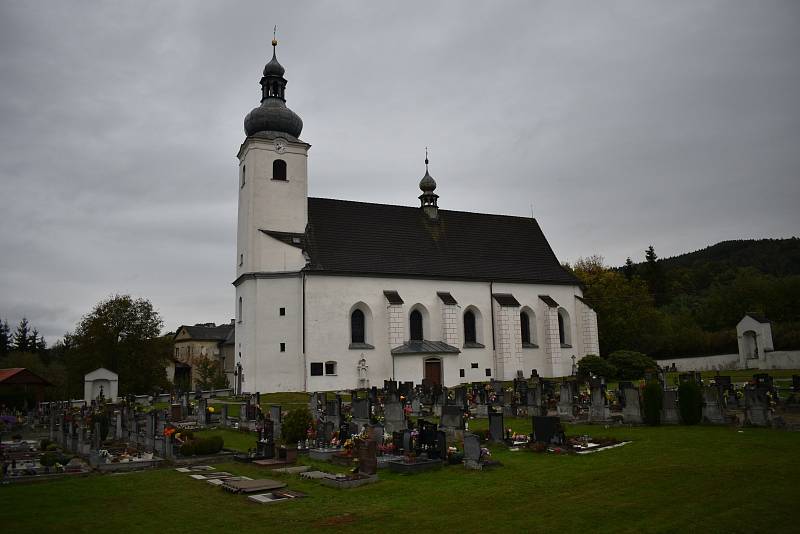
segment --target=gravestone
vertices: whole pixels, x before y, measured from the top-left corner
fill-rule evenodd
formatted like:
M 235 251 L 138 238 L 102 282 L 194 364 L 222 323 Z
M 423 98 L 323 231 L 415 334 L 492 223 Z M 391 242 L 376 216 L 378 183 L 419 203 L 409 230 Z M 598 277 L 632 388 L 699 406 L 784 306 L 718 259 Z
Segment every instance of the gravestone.
M 800 375 L 792 375 L 792 388 L 793 392 L 800 392 Z
M 661 424 L 680 424 L 680 417 L 677 403 L 678 399 L 677 390 L 663 390 L 662 405 Z
M 401 430 L 407 427 L 405 417 L 404 406 L 398 402 L 390 402 L 384 405 L 384 419 L 387 431 L 390 432 Z
M 504 441 L 505 434 L 504 421 L 502 412 L 494 412 L 490 411 L 488 414 L 489 422 L 489 432 L 491 441 L 497 443 Z
M 368 439 L 375 442 L 380 445 L 384 443 L 384 437 L 385 429 L 383 425 L 377 424 L 372 424 L 367 426 L 367 433 Z
M 274 423 L 270 420 L 265 420 L 260 430 L 256 448 L 258 456 L 266 459 L 270 459 L 274 458 L 275 447 L 274 434 Z
M 278 441 L 281 439 L 282 435 L 281 429 L 282 427 L 282 414 L 280 405 L 271 405 L 269 413 L 270 419 L 273 423 L 274 429 L 274 439 Z
M 335 426 L 339 427 L 341 416 L 341 398 L 337 395 L 335 399 L 326 401 L 326 408 L 325 417 L 326 421 L 333 422 Z
M 224 427 L 228 427 L 228 405 L 229 404 L 225 403 L 221 405 L 220 422 L 220 424 Z
M 199 398 L 197 402 L 197 408 L 196 421 L 198 426 L 205 426 L 207 423 L 206 415 L 207 417 L 207 399 L 203 398 Z
M 641 410 L 640 393 L 637 388 L 627 387 L 621 391 L 623 391 L 625 402 L 623 409 L 623 419 L 625 423 L 634 424 L 641 424 L 643 421 Z
M 183 420 L 183 411 L 184 409 L 182 405 L 177 403 L 170 406 L 170 417 L 171 421 L 176 422 Z
M 609 419 L 609 409 L 606 405 L 606 401 L 604 393 L 604 385 L 593 383 L 591 386 L 591 398 L 590 421 L 605 421 Z
M 744 390 L 745 398 L 745 419 L 748 424 L 756 426 L 767 426 L 769 423 L 769 406 L 767 396 L 767 389 L 762 387 L 756 387 L 747 385 Z
M 412 439 L 412 434 L 410 430 L 404 430 L 402 433 L 402 449 L 406 452 L 411 451 L 413 446 Z
M 411 414 L 416 417 L 418 417 L 421 413 L 421 408 L 422 408 L 420 400 L 415 396 L 412 400 L 411 403 Z
M 704 403 L 702 411 L 702 416 L 704 421 L 711 424 L 723 424 L 726 422 L 722 412 L 720 393 L 721 389 L 711 386 L 703 388 L 703 397 Z
M 398 431 L 392 433 L 392 443 L 395 454 L 400 454 L 400 451 L 404 449 L 403 442 L 403 432 L 396 432 Z
M 573 416 L 572 408 L 573 404 L 573 399 L 572 388 L 569 383 L 562 382 L 560 386 L 560 396 L 557 408 L 558 416 L 563 419 L 572 420 Z
M 123 430 L 122 411 L 117 409 L 114 413 L 115 425 L 115 440 L 123 440 Z
M 370 476 L 377 474 L 377 443 L 372 440 L 358 440 L 358 448 L 357 452 L 358 464 L 358 470 L 359 474 Z
M 470 433 L 464 433 L 464 455 L 465 461 L 470 461 L 476 463 L 480 461 L 480 454 L 481 452 L 480 441 L 477 435 Z
M 536 442 L 549 444 L 554 442 L 553 438 L 559 437 L 561 432 L 562 434 L 560 418 L 553 416 L 533 416 L 532 420 L 533 440 Z M 556 441 L 561 441 L 557 439 Z
M 443 407 L 439 426 L 459 430 L 464 430 L 464 413 L 462 408 L 456 405 Z
M 353 398 L 351 405 L 351 412 L 352 418 L 364 421 L 368 421 L 370 418 L 370 402 L 368 398 Z

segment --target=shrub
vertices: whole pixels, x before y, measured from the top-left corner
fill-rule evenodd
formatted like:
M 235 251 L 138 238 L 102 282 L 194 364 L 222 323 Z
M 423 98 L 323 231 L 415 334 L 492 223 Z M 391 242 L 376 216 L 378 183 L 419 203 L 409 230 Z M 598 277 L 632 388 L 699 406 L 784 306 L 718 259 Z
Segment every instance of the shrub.
M 702 418 L 702 411 L 703 401 L 701 389 L 697 383 L 693 382 L 685 382 L 679 385 L 678 393 L 679 409 L 682 422 L 687 425 L 694 425 L 699 423 Z
M 220 451 L 221 451 L 224 445 L 224 439 L 220 436 L 212 436 L 205 438 L 198 438 L 188 441 L 181 445 L 180 449 L 180 453 L 182 456 L 205 455 L 215 454 Z
M 656 368 L 657 364 L 653 359 L 642 353 L 633 351 L 622 350 L 611 353 L 608 357 L 608 361 L 616 370 L 616 377 L 620 380 L 637 380 L 643 378 L 647 369 Z
M 616 375 L 616 368 L 606 360 L 596 355 L 587 355 L 578 362 L 578 371 L 580 375 L 587 377 L 593 375 L 603 377 L 610 379 Z
M 661 413 L 663 400 L 663 393 L 661 385 L 658 381 L 651 381 L 646 384 L 643 393 L 644 420 L 646 424 L 655 426 L 660 424 Z
M 283 422 L 281 428 L 282 440 L 285 445 L 294 445 L 301 441 L 306 439 L 307 435 L 308 429 L 312 422 L 312 418 L 308 409 L 304 407 L 289 411 Z

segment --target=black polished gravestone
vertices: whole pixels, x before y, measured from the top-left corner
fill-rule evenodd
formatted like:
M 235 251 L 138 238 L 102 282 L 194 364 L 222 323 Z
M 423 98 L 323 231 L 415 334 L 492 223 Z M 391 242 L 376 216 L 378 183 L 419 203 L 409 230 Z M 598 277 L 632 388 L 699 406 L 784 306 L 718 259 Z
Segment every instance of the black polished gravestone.
M 505 434 L 503 413 L 490 411 L 488 414 L 489 422 L 489 431 L 490 441 L 499 443 L 504 441 L 504 432 Z
M 424 451 L 428 451 L 435 448 L 438 428 L 437 424 L 420 419 L 418 422 L 418 430 L 417 445 L 418 453 Z
M 259 431 L 258 440 L 256 446 L 256 452 L 257 456 L 263 459 L 270 459 L 274 458 L 274 450 L 275 450 L 273 421 L 267 419 L 263 421 L 263 425 Z
M 760 387 L 771 388 L 773 387 L 773 378 L 769 374 L 765 373 L 753 374 L 753 379 L 756 385 Z
M 403 449 L 404 449 L 404 445 L 403 440 L 404 432 L 400 431 L 396 431 L 392 433 L 392 444 L 395 454 L 400 454 Z
M 533 441 L 537 442 L 549 444 L 553 442 L 554 437 L 564 435 L 561 426 L 560 418 L 556 416 L 534 416 L 532 419 Z
M 794 392 L 800 392 L 800 375 L 792 375 L 792 388 Z
M 732 381 L 731 376 L 718 375 L 714 377 L 714 381 L 715 385 L 719 388 L 726 389 L 732 385 Z

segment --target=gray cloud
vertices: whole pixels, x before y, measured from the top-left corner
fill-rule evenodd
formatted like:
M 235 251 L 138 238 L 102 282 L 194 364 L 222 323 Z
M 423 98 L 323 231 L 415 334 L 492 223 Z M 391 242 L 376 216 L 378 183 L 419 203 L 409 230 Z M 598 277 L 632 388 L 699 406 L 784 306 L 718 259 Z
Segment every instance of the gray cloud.
M 258 103 L 260 71 L 269 56 L 272 24 L 279 25 L 279 56 L 288 73 L 287 104 L 305 119 L 303 138 L 313 145 L 309 162 L 311 195 L 415 206 L 424 146 L 431 146 L 431 167 L 444 208 L 529 216 L 531 204 L 555 251 L 563 261 L 598 252 L 616 265 L 653 243 L 661 256 L 675 255 L 726 239 L 787 236 L 797 233 L 800 159 L 800 63 L 800 7 L 795 2 L 509 2 L 469 5 L 457 2 L 430 4 L 209 2 L 137 3 L 0 3 L 0 252 L 0 316 L 14 323 L 24 314 L 53 342 L 101 298 L 120 291 L 151 299 L 171 329 L 182 323 L 225 319 L 232 315 L 236 208 L 236 150 L 243 139 L 242 117 Z

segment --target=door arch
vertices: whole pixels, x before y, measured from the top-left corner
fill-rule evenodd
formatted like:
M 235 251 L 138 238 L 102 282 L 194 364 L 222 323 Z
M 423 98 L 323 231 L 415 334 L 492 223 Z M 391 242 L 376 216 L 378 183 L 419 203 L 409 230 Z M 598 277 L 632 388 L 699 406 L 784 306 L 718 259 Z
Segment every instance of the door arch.
M 438 358 L 428 358 L 424 360 L 424 373 L 423 377 L 430 382 L 431 385 L 442 385 L 442 361 Z

